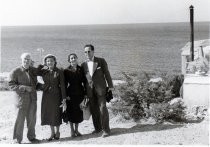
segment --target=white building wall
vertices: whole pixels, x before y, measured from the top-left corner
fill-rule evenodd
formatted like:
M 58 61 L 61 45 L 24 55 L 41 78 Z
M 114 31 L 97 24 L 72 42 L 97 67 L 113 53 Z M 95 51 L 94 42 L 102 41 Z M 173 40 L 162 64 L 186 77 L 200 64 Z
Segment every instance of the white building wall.
M 210 76 L 208 75 L 205 76 L 192 74 L 190 75 L 185 75 L 185 78 L 183 86 L 183 99 L 185 103 L 188 108 L 192 108 L 196 106 L 205 106 L 209 107 L 210 88 Z

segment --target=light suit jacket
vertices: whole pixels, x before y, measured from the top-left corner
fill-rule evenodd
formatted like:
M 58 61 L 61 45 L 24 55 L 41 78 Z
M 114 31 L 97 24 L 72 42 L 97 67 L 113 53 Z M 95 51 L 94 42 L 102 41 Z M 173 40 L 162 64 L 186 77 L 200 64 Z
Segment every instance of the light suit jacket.
M 25 69 L 21 66 L 14 69 L 10 74 L 9 86 L 11 90 L 15 91 L 16 95 L 17 104 L 16 102 L 17 107 L 19 107 L 23 106 L 28 103 L 29 99 L 35 102 L 37 101 L 37 95 L 36 91 L 37 77 L 30 74 L 30 70 L 32 70 L 32 67 L 30 67 L 29 72 L 29 78 L 28 75 L 26 73 Z M 26 86 L 30 86 L 34 89 L 30 92 L 27 92 L 26 90 Z

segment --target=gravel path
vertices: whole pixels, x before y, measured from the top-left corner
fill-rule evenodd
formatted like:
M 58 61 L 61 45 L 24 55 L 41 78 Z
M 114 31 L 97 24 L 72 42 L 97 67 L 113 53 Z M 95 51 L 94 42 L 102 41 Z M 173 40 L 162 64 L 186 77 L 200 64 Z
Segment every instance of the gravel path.
M 58 141 L 47 142 L 45 139 L 49 137 L 50 133 L 50 128 L 47 126 L 40 126 L 40 110 L 41 96 L 41 92 L 38 92 L 38 104 L 37 121 L 36 130 L 37 138 L 42 140 L 41 143 L 64 144 L 101 144 L 108 145 L 106 144 L 125 145 L 154 145 L 158 144 L 165 145 L 209 145 L 209 120 L 207 116 L 203 121 L 199 123 L 171 124 L 173 123 L 154 124 L 153 121 L 149 120 L 136 123 L 131 121 L 126 121 L 118 116 L 113 116 L 110 113 L 110 124 L 112 135 L 106 138 L 101 138 L 101 134 L 90 134 L 93 130 L 92 120 L 84 121 L 80 125 L 79 129 L 83 136 L 74 138 L 70 138 L 70 128 L 69 124 L 61 124 L 61 139 Z M 0 94 L 0 143 L 8 144 L 12 144 L 13 142 L 12 138 L 14 122 L 16 118 L 16 110 L 13 105 L 14 99 L 13 93 L 11 92 L 2 91 Z M 27 129 L 25 127 L 24 132 L 23 143 L 29 143 L 26 137 L 26 133 Z

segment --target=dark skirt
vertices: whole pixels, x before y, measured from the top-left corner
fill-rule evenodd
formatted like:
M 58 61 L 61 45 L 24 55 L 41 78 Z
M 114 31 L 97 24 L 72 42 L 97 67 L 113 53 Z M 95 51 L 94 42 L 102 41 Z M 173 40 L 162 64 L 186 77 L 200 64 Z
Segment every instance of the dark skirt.
M 41 125 L 45 125 L 58 126 L 62 124 L 62 120 L 61 116 L 62 112 L 62 108 L 58 107 L 61 105 L 61 101 L 60 97 L 61 97 L 59 93 L 49 92 L 43 92 L 42 102 L 41 107 Z
M 68 121 L 69 121 L 73 123 L 81 123 L 83 120 L 83 111 L 81 110 L 79 104 L 80 106 L 80 104 L 83 100 L 83 96 L 73 95 L 75 96 L 71 96 L 70 98 L 71 99 L 66 101 L 67 105 L 67 115 Z

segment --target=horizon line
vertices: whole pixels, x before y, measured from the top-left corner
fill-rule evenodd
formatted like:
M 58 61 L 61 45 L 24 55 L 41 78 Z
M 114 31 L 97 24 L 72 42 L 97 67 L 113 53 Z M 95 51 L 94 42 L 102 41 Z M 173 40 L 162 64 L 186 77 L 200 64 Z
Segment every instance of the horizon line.
M 136 24 L 168 24 L 172 23 L 170 24 L 174 23 L 172 24 L 179 23 L 191 23 L 187 21 L 181 21 L 179 22 L 151 22 L 135 23 L 103 23 L 99 24 L 101 23 L 95 24 L 36 24 L 32 25 L 34 24 L 29 25 L 31 24 L 15 25 L 0 25 L 0 27 L 9 27 L 24 26 L 87 26 L 102 25 L 121 25 Z M 196 23 L 210 23 L 210 21 L 195 21 L 197 22 L 193 22 Z

